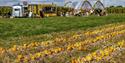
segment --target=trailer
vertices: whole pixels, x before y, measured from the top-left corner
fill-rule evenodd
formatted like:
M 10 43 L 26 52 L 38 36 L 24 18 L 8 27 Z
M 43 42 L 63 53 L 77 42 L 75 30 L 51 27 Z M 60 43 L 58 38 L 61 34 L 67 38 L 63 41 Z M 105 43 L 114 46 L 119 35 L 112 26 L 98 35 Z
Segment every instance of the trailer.
M 43 13 L 45 17 L 57 16 L 57 6 L 53 4 L 29 4 L 28 6 L 28 10 L 33 12 L 34 16 L 41 16 L 41 11 Z

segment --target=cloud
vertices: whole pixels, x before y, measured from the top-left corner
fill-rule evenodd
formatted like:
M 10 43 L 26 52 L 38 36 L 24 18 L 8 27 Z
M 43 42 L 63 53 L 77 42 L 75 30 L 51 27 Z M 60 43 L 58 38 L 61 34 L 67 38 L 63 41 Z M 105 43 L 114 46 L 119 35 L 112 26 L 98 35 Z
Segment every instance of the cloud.
M 55 1 L 56 3 L 59 2 L 61 3 L 57 3 L 60 5 L 65 4 L 61 2 L 68 1 L 70 0 L 1 0 L 0 1 L 0 5 L 12 5 L 20 2 L 21 1 L 26 1 L 31 2 L 40 3 L 44 1 L 45 2 L 54 2 Z M 108 6 L 115 5 L 115 6 L 120 5 L 124 5 L 125 7 L 125 0 L 101 0 L 104 4 L 104 5 Z M 90 1 L 92 5 L 98 0 L 87 0 Z M 71 0 L 72 1 L 76 1 L 80 2 L 82 0 Z

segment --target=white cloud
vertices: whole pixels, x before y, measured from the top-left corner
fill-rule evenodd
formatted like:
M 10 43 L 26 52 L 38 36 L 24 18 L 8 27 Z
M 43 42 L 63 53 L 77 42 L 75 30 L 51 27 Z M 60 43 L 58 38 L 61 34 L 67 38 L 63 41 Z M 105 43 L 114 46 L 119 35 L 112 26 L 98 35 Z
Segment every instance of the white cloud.
M 63 2 L 64 0 L 4 0 L 0 0 L 0 5 L 12 5 L 18 3 L 20 2 L 18 1 L 30 1 L 34 2 L 32 1 L 36 2 L 35 1 L 37 2 L 40 1 L 38 2 L 43 1 L 51 1 L 49 2 L 56 1 L 60 2 L 58 1 Z M 125 7 L 125 0 L 101 0 L 104 4 L 104 5 L 108 6 L 113 5 L 117 6 L 118 5 L 124 5 Z M 96 2 L 94 1 L 98 1 L 96 0 L 87 0 L 90 1 L 92 5 Z M 73 1 L 82 1 L 80 0 L 70 0 Z M 57 4 L 62 5 L 63 3 L 60 4 L 60 3 Z M 67 1 L 69 0 L 65 0 L 65 1 Z

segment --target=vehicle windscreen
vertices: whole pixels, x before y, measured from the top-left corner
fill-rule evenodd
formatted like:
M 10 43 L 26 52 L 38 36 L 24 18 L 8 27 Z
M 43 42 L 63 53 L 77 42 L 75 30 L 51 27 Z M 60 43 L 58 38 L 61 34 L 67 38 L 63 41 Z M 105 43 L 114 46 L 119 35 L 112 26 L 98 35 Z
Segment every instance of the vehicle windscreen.
M 15 9 L 15 11 L 20 11 L 20 9 Z
M 55 13 L 56 9 L 55 7 L 44 7 L 43 9 L 44 13 Z

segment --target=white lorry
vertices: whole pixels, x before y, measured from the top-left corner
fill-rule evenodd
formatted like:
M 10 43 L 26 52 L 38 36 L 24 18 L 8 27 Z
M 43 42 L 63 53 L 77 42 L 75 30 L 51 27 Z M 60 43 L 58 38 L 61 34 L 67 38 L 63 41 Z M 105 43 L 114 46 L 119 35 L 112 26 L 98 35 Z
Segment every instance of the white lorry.
M 21 5 L 15 5 L 11 8 L 13 9 L 12 12 L 12 17 L 23 17 L 23 9 Z

